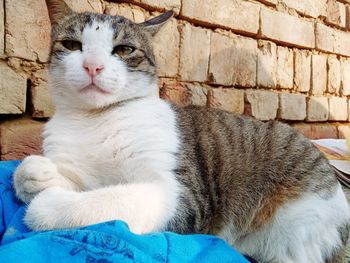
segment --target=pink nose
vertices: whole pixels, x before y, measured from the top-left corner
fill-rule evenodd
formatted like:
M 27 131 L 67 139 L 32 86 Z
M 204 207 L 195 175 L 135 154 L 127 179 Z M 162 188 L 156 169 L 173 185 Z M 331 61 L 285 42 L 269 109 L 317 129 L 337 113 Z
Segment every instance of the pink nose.
M 93 77 L 101 73 L 104 68 L 103 65 L 98 65 L 91 63 L 87 63 L 85 62 L 83 66 L 87 73 L 92 77 Z

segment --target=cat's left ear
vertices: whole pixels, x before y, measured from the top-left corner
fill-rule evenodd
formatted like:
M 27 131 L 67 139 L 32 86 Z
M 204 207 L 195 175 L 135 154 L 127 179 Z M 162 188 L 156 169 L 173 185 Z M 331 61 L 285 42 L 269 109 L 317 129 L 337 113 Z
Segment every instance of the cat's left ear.
M 157 33 L 162 26 L 174 15 L 174 12 L 172 11 L 168 11 L 158 16 L 144 22 L 139 25 L 141 25 L 153 36 Z
M 73 14 L 73 12 L 68 6 L 65 2 L 64 0 L 46 0 L 47 8 L 48 6 L 49 17 L 52 25 L 59 24 L 61 20 L 63 20 L 65 17 Z

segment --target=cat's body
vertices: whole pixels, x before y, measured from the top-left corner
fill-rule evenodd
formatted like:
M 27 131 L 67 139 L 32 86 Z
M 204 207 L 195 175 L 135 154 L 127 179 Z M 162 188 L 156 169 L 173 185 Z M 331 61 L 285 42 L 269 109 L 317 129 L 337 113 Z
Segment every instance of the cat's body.
M 195 107 L 177 108 L 158 98 L 153 54 L 150 50 L 149 40 L 156 30 L 170 15 L 165 15 L 140 25 L 120 18 L 91 14 L 78 15 L 71 12 L 61 0 L 47 0 L 51 19 L 54 25 L 50 73 L 56 112 L 44 129 L 44 156 L 31 156 L 26 158 L 16 172 L 14 182 L 18 197 L 29 204 L 25 220 L 31 229 L 53 229 L 80 226 L 110 220 L 119 219 L 127 222 L 132 231 L 139 233 L 168 230 L 184 233 L 207 233 L 221 236 L 241 252 L 254 257 L 261 262 L 342 262 L 344 258 L 342 254 L 348 236 L 349 210 L 345 197 L 331 167 L 321 153 L 305 138 L 286 125 L 275 122 L 262 123 L 251 118 L 211 109 Z

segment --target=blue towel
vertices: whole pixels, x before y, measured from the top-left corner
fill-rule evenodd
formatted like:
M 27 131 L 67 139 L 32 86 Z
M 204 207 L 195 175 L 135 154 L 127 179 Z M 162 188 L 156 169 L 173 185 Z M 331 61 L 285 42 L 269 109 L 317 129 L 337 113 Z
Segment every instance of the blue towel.
M 223 262 L 248 263 L 246 259 L 235 251 L 221 239 L 207 235 L 181 235 L 169 232 L 157 233 L 142 235 L 137 235 L 130 232 L 127 225 L 121 221 L 113 221 L 74 229 L 54 231 L 32 232 L 22 223 L 25 207 L 15 196 L 12 189 L 12 173 L 20 161 L 0 162 L 0 262 L 12 263 L 43 262 L 77 262 L 98 263 L 121 262 L 216 262 Z

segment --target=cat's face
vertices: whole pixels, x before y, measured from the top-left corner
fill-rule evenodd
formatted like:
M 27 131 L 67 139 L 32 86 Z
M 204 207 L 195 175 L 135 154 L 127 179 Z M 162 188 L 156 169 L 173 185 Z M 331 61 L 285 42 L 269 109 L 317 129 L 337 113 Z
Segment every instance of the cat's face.
M 88 13 L 79 14 L 74 12 L 61 0 L 47 0 L 51 21 L 53 25 L 52 36 L 52 48 L 50 58 L 50 82 L 56 107 L 62 104 L 82 108 L 92 109 L 101 108 L 122 101 L 150 96 L 154 96 L 156 92 L 155 61 L 151 46 L 152 37 L 166 20 L 171 17 L 172 13 L 167 13 L 141 24 L 136 24 L 122 17 Z

